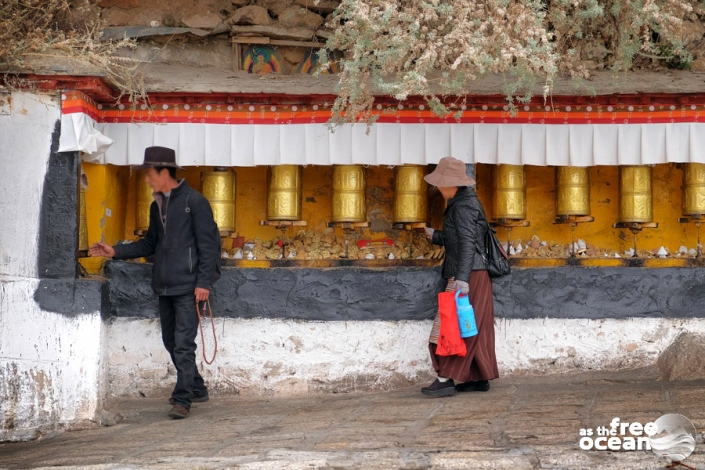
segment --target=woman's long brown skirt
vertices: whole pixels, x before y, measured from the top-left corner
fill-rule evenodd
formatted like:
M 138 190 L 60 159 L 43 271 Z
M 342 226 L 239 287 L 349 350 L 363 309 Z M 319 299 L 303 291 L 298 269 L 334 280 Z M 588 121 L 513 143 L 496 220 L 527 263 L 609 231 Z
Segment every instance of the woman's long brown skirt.
M 436 354 L 438 333 L 440 324 L 440 316 L 437 312 L 430 338 L 429 348 L 433 365 L 439 377 L 452 379 L 456 382 L 463 382 L 494 379 L 499 377 L 495 351 L 494 312 L 491 280 L 487 271 L 472 271 L 469 282 L 470 294 L 470 301 L 474 311 L 478 334 L 472 337 L 464 338 L 467 351 L 466 356 L 440 356 Z M 455 285 L 454 280 L 450 279 L 445 291 L 455 291 Z

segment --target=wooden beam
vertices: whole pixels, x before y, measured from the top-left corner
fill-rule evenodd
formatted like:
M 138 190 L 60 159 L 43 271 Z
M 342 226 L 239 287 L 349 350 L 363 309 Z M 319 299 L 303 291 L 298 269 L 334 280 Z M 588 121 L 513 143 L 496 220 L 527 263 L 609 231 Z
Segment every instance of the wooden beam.
M 232 42 L 238 44 L 270 44 L 271 39 L 269 37 L 249 36 L 237 36 L 232 38 Z
M 233 61 L 233 70 L 238 71 L 242 70 L 242 54 L 241 45 L 238 43 L 232 41 Z
M 242 36 L 237 36 L 232 38 L 232 43 L 243 44 L 262 44 L 283 46 L 304 47 L 310 47 L 321 48 L 325 46 L 325 43 L 321 42 L 311 42 L 287 40 L 272 39 L 268 37 Z

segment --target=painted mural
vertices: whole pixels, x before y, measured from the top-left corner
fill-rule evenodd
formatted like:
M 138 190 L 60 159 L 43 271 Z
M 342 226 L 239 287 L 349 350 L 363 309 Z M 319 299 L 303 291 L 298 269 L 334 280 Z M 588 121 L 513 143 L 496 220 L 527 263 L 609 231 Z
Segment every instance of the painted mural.
M 270 47 L 257 45 L 253 45 L 248 47 L 243 55 L 243 69 L 249 73 L 258 74 L 283 73 L 283 62 L 276 50 Z
M 313 75 L 320 66 L 320 59 L 317 51 L 312 50 L 307 52 L 304 59 L 297 68 L 297 73 Z M 323 74 L 337 74 L 339 70 L 338 64 L 332 56 L 329 56 L 330 60 L 327 67 L 320 72 Z
M 320 59 L 318 55 L 318 50 L 314 49 L 307 50 L 302 61 L 297 64 L 286 63 L 279 51 L 274 47 L 262 45 L 251 45 L 244 51 L 242 61 L 242 69 L 250 73 L 263 75 L 272 73 L 283 74 L 298 74 L 313 75 L 320 67 Z M 320 72 L 324 74 L 335 74 L 339 73 L 339 68 L 337 57 L 331 54 L 328 66 Z

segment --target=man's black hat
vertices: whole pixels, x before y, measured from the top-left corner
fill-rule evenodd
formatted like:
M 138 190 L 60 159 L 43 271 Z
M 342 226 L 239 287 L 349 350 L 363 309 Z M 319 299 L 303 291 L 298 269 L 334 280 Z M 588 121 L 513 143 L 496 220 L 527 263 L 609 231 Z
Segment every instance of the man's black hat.
M 136 168 L 138 170 L 142 170 L 157 167 L 167 167 L 180 168 L 176 163 L 175 151 L 169 148 L 158 146 L 154 146 L 145 148 L 144 163 Z

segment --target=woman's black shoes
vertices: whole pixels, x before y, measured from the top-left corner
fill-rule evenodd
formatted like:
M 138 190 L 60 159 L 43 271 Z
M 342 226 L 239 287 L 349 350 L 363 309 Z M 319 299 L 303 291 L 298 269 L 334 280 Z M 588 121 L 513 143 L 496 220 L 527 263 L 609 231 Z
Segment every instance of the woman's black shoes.
M 486 381 L 473 381 L 461 383 L 462 384 L 455 385 L 455 389 L 459 392 L 469 392 L 478 391 L 485 392 L 489 390 L 490 386 L 489 381 L 485 380 Z
M 422 388 L 421 391 L 424 395 L 437 398 L 442 397 L 448 397 L 452 396 L 456 394 L 456 388 L 453 381 L 449 380 L 442 382 L 437 379 L 430 385 Z

